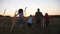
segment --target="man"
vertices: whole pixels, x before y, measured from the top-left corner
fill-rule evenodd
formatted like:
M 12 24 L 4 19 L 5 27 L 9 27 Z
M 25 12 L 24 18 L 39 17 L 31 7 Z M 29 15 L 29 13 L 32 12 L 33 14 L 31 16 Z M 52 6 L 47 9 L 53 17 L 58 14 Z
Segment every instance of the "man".
M 41 26 L 40 27 L 42 17 L 43 17 L 42 13 L 41 13 L 39 8 L 38 7 L 36 14 L 35 13 L 36 23 L 36 27 L 40 28 Z

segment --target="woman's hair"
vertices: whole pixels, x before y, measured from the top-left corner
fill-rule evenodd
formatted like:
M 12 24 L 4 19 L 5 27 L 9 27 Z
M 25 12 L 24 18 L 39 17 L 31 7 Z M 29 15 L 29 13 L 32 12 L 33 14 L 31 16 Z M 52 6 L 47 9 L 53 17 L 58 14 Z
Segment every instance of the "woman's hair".
M 19 11 L 19 13 L 23 13 L 23 9 L 19 9 L 18 13 Z
M 48 15 L 48 13 L 45 13 L 45 15 Z

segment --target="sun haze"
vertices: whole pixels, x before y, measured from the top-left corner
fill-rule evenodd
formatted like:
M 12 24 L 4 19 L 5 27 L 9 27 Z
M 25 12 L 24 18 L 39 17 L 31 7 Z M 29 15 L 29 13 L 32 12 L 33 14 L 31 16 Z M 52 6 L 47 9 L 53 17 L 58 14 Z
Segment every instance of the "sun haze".
M 25 12 L 24 12 L 24 16 L 29 16 L 31 13 L 31 15 L 35 15 L 35 14 L 37 10 L 37 8 L 40 8 L 40 10 L 43 14 L 43 16 L 46 12 L 50 15 L 60 15 L 60 0 L 0 0 L 0 14 L 3 15 L 4 11 L 5 10 L 6 10 L 5 15 L 15 16 L 14 15 L 15 11 L 19 11 L 17 10 L 21 8 L 24 10 L 25 10 L 25 7 L 27 7 Z

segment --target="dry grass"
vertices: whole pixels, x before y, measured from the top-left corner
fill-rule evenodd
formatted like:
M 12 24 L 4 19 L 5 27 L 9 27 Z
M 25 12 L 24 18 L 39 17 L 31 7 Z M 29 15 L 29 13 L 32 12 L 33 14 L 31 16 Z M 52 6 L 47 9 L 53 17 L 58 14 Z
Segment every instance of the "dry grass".
M 0 30 L 0 34 L 59 34 L 60 32 L 60 18 L 52 18 L 50 19 L 49 28 L 45 28 L 44 26 L 46 25 L 42 26 L 44 22 L 44 20 L 41 24 L 41 30 L 38 28 L 36 28 L 36 23 L 34 17 L 33 18 L 32 28 L 30 30 L 27 25 L 27 24 L 26 20 L 27 22 L 27 18 L 25 18 L 25 21 L 23 27 L 19 28 L 21 27 L 17 27 L 19 26 L 16 24 L 12 32 L 10 32 L 11 27 L 12 23 L 11 18 L 9 19 L 5 18 L 4 22 L 3 19 L 0 18 Z M 4 23 L 4 26 L 2 25 L 1 24 Z M 14 20 L 13 22 L 15 22 Z

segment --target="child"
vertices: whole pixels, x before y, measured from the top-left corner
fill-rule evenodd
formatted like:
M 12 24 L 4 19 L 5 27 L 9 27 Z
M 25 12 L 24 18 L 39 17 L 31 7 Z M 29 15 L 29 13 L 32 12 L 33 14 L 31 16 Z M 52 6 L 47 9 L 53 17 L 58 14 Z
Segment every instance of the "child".
M 29 28 L 31 28 L 32 22 L 32 15 L 30 15 L 27 21 L 27 24 Z

